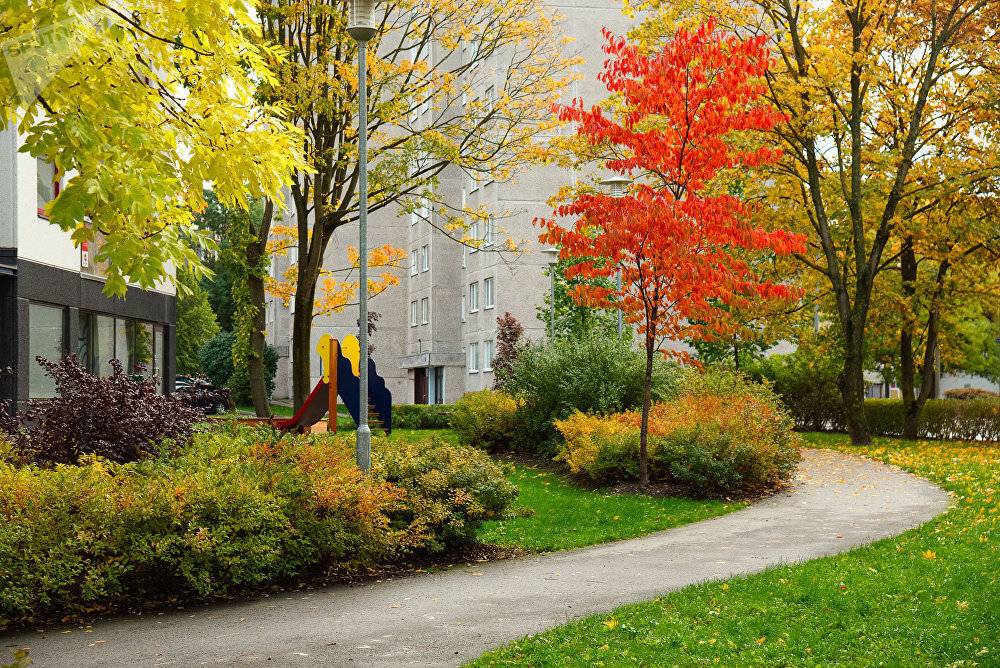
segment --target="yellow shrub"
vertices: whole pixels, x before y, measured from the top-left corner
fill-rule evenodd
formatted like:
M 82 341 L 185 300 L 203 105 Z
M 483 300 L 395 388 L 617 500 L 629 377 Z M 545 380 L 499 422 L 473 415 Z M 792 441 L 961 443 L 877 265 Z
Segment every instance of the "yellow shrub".
M 638 430 L 623 421 L 620 416 L 607 417 L 576 412 L 565 420 L 555 420 L 554 424 L 564 440 L 555 459 L 566 462 L 573 473 L 585 472 L 595 479 L 620 477 L 628 467 L 628 462 L 635 461 L 638 453 Z

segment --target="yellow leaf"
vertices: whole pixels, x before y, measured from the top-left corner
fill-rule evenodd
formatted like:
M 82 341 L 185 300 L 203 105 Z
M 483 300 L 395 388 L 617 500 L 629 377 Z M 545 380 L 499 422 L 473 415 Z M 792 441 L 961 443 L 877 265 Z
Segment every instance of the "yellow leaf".
M 619 624 L 618 620 L 612 618 L 612 619 L 602 622 L 609 630 L 615 629 Z
M 929 559 L 934 559 L 936 555 L 936 553 L 930 550 L 925 550 L 927 551 L 922 552 L 923 557 Z

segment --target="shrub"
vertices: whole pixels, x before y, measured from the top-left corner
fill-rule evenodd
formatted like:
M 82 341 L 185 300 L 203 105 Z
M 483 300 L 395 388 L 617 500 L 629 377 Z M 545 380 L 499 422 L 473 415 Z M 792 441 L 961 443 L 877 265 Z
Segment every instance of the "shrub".
M 518 403 L 504 392 L 485 390 L 467 393 L 456 402 L 452 411 L 451 424 L 461 443 L 492 451 L 514 447 L 517 443 L 517 415 Z
M 452 406 L 440 404 L 392 405 L 393 429 L 444 429 L 450 427 Z
M 471 539 L 479 522 L 506 516 L 517 491 L 483 452 L 432 441 L 390 447 L 384 439 L 373 437 L 374 464 L 371 475 L 362 476 L 354 464 L 354 435 L 295 436 L 226 424 L 213 433 L 200 433 L 176 455 L 117 465 L 88 455 L 80 466 L 18 467 L 0 463 L 0 624 L 57 611 L 82 611 L 113 603 L 136 604 L 168 597 L 215 596 L 332 568 L 365 569 L 407 552 L 440 550 Z
M 514 362 L 529 345 L 523 338 L 523 326 L 509 312 L 505 312 L 503 317 L 497 317 L 496 344 L 496 353 L 492 361 L 494 373 L 494 390 L 504 390 L 511 375 Z
M 596 481 L 630 480 L 638 478 L 639 466 L 639 431 L 619 416 L 603 417 L 576 412 L 565 420 L 557 420 L 555 425 L 563 437 L 563 442 L 555 459 L 566 462 L 573 473 L 585 473 Z
M 232 355 L 232 348 L 235 342 L 235 334 L 225 330 L 205 344 L 197 353 L 201 367 L 211 383 L 216 387 L 229 387 L 232 392 L 232 398 L 238 404 L 245 405 L 251 402 L 248 371 L 246 367 L 235 370 Z M 272 346 L 266 344 L 263 355 L 266 391 L 269 397 L 275 387 L 274 379 L 277 370 L 278 354 Z
M 655 403 L 651 408 L 649 419 L 649 463 L 651 479 L 672 479 L 690 486 L 702 494 L 752 494 L 772 488 L 792 474 L 798 459 L 798 436 L 792 432 L 793 422 L 779 401 L 762 386 L 757 386 L 732 372 L 720 371 L 707 374 L 685 373 L 681 395 L 672 401 Z M 639 430 L 642 413 L 634 411 L 621 415 L 602 417 L 577 414 L 556 423 L 565 440 L 557 458 L 566 461 L 574 472 L 584 472 L 595 480 L 634 479 L 638 477 Z
M 422 550 L 439 551 L 450 546 L 474 541 L 477 529 L 482 522 L 509 518 L 519 490 L 507 478 L 508 471 L 480 449 L 447 444 L 436 435 L 430 439 L 418 442 L 397 442 L 394 447 L 374 447 L 373 473 L 376 478 L 381 478 L 404 491 L 403 505 L 392 514 L 393 526 L 404 526 L 417 539 L 411 538 L 412 544 Z
M 113 376 L 99 377 L 88 374 L 73 354 L 59 362 L 51 362 L 40 357 L 36 360 L 56 382 L 56 398 L 30 401 L 15 421 L 5 421 L 0 427 L 8 431 L 7 437 L 20 452 L 41 464 L 76 463 L 82 455 L 95 454 L 117 462 L 135 461 L 145 454 L 155 451 L 159 443 L 165 439 L 184 441 L 194 432 L 195 424 L 204 420 L 203 414 L 173 399 L 157 394 L 157 384 L 154 378 L 132 379 L 124 373 L 120 361 L 112 359 Z
M 803 342 L 794 353 L 786 355 L 776 355 L 753 364 L 748 370 L 749 377 L 757 381 L 766 380 L 771 383 L 773 391 L 782 401 L 795 422 L 797 428 L 805 430 L 843 430 L 846 425 L 846 418 L 843 410 L 841 394 L 837 385 L 837 378 L 843 364 L 836 355 L 829 354 L 813 343 Z
M 969 400 L 981 398 L 999 397 L 998 393 L 986 390 L 975 388 L 958 388 L 945 391 L 943 394 L 945 399 Z
M 1000 398 L 979 398 L 966 400 L 945 399 L 940 400 L 928 399 L 921 413 L 918 438 L 1000 441 Z M 904 408 L 902 399 L 867 399 L 865 403 L 866 420 L 872 434 L 898 437 L 902 435 L 903 428 Z
M 627 342 L 597 334 L 577 339 L 562 339 L 553 344 L 529 347 L 513 362 L 511 376 L 506 386 L 507 391 L 519 401 L 518 418 L 520 431 L 525 443 L 531 443 L 538 454 L 551 457 L 556 454 L 560 438 L 554 424 L 555 420 L 564 420 L 575 412 L 606 414 L 618 413 L 641 406 L 644 384 L 645 358 Z M 658 358 L 653 373 L 653 400 L 664 400 L 676 394 L 677 366 Z

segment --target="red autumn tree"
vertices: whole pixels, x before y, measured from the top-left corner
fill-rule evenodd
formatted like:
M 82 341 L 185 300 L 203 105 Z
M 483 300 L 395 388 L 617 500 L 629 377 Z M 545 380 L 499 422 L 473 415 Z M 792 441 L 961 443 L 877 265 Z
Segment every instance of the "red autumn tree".
M 623 198 L 585 192 L 555 210 L 558 217 L 576 219 L 568 230 L 554 220 L 542 220 L 541 242 L 559 245 L 562 258 L 580 258 L 565 271 L 568 278 L 622 277 L 620 290 L 583 283 L 575 287 L 574 298 L 585 305 L 620 309 L 645 343 L 646 365 L 640 441 L 640 483 L 647 485 L 647 439 L 653 359 L 657 350 L 686 360 L 686 353 L 661 350 L 665 342 L 700 339 L 732 329 L 722 305 L 748 306 L 753 300 L 795 297 L 794 288 L 760 281 L 747 259 L 753 254 L 803 252 L 802 235 L 753 229 L 748 222 L 748 205 L 733 194 L 717 194 L 709 187 L 720 172 L 772 162 L 780 155 L 767 147 L 746 148 L 757 132 L 769 130 L 783 117 L 760 100 L 764 92 L 763 78 L 771 62 L 764 37 L 744 41 L 717 31 L 713 21 L 692 32 L 680 30 L 661 52 L 646 56 L 605 30 L 607 61 L 600 79 L 615 96 L 617 112 L 607 116 L 599 106 L 585 111 L 581 100 L 554 108 L 562 120 L 577 122 L 577 134 L 594 150 L 614 157 L 605 161 L 606 168 L 638 179 Z

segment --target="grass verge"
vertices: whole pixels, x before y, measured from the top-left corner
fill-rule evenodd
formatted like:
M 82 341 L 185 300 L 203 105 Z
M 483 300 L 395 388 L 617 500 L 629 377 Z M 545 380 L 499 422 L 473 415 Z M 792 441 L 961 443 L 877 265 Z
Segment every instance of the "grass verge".
M 647 603 L 625 606 L 608 615 L 597 615 L 512 643 L 469 664 L 473 666 L 989 666 L 1000 665 L 1000 593 L 997 567 L 1000 561 L 1000 512 L 996 498 L 1000 488 L 1000 448 L 967 443 L 911 442 L 877 438 L 871 447 L 853 448 L 844 435 L 804 434 L 809 444 L 875 457 L 923 475 L 958 495 L 954 508 L 919 529 L 844 554 L 766 571 L 749 577 L 692 586 Z
M 747 503 L 665 497 L 655 498 L 642 495 L 610 494 L 579 487 L 564 476 L 532 466 L 516 465 L 510 479 L 521 489 L 518 504 L 535 510 L 534 516 L 498 522 L 486 522 L 477 534 L 484 543 L 513 547 L 542 552 L 574 548 L 642 536 L 648 533 L 698 521 L 744 508 Z

